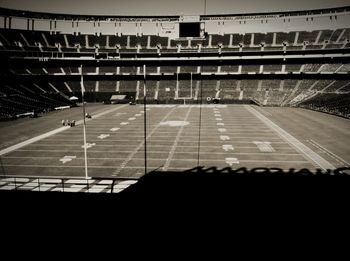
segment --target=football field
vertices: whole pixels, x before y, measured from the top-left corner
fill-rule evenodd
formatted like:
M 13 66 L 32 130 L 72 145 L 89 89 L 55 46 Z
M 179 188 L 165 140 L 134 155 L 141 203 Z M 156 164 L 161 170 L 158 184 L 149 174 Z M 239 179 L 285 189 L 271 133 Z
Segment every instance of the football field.
M 86 120 L 87 175 L 93 178 L 116 177 L 126 179 L 137 179 L 144 175 L 145 171 L 185 171 L 200 166 L 205 169 L 215 167 L 220 170 L 229 167 L 233 169 L 244 167 L 248 169 L 256 168 L 305 169 L 332 169 L 350 166 L 350 120 L 317 112 L 293 108 L 259 107 L 252 105 L 211 105 L 147 105 L 146 114 L 146 133 L 144 129 L 144 105 L 106 105 L 89 109 L 92 119 Z M 16 176 L 25 177 L 50 177 L 85 178 L 83 126 L 82 120 L 77 120 L 76 127 L 60 126 L 1 150 L 1 175 L 8 177 Z M 60 112 L 57 112 L 57 123 L 60 118 Z M 75 108 L 77 115 L 82 108 Z M 145 158 L 148 166 L 145 170 Z M 33 124 L 36 119 L 31 119 Z

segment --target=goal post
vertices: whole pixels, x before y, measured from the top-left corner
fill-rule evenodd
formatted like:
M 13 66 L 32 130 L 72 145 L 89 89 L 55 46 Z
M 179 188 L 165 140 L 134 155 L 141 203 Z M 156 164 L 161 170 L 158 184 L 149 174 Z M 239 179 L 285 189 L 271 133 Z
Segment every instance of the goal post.
M 177 89 L 176 91 L 177 93 L 177 96 L 176 94 L 177 99 L 184 100 L 184 104 L 185 102 L 185 100 L 192 100 L 193 98 L 193 79 L 192 75 L 193 73 L 191 72 L 190 84 L 189 85 L 190 89 L 188 91 L 189 91 L 188 96 L 184 95 L 180 95 L 181 85 L 177 75 L 176 83 Z M 187 90 L 185 90 L 186 94 L 187 92 Z M 183 85 L 182 87 L 184 87 Z

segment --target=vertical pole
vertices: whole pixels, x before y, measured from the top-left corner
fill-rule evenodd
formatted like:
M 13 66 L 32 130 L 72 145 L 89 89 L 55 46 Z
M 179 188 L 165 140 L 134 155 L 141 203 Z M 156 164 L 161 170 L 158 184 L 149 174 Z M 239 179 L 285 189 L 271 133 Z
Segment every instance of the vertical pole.
M 146 94 L 147 96 L 146 87 L 146 66 L 145 64 L 143 69 L 144 73 L 144 160 L 145 174 L 147 174 L 147 144 L 146 133 L 147 135 L 146 128 L 147 124 L 146 123 L 146 118 L 147 120 L 146 113 Z
M 202 109 L 202 83 L 203 79 L 201 79 L 200 90 L 199 108 L 199 126 L 198 133 L 199 131 L 198 136 L 198 143 L 197 160 L 197 166 L 199 166 L 200 156 L 200 150 L 201 134 L 201 125 Z M 202 72 L 202 67 L 201 70 Z
M 190 89 L 191 87 L 190 92 L 190 99 L 192 99 L 192 81 L 193 83 L 192 78 L 192 71 L 191 74 L 191 78 Z
M 176 92 L 175 96 L 177 100 L 179 97 L 178 93 L 179 95 L 179 82 L 178 77 L 178 73 L 177 71 L 177 77 L 176 88 Z
M 82 71 L 83 67 L 81 64 L 81 83 L 80 81 L 82 95 L 83 113 L 83 128 L 84 146 L 84 150 L 85 168 L 85 178 L 88 179 L 89 177 L 88 178 L 87 160 L 87 154 L 86 137 L 86 128 L 85 111 L 84 93 L 83 75 Z

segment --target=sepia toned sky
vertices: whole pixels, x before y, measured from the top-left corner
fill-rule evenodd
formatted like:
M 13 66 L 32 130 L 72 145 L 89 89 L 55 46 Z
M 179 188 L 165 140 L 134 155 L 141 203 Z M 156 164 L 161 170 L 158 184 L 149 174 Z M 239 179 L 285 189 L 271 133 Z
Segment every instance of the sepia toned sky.
M 57 13 L 74 14 L 109 15 L 190 15 L 215 14 L 230 14 L 245 13 L 300 10 L 336 7 L 350 5 L 350 0 L 83 0 L 0 0 L 0 7 L 23 10 Z

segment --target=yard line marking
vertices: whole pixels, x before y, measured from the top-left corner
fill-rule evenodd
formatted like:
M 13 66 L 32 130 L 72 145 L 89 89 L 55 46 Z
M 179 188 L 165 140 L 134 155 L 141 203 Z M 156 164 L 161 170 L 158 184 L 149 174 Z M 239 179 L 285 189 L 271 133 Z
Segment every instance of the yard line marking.
M 274 148 L 271 146 L 271 142 L 269 142 L 253 141 L 254 145 L 255 143 L 256 145 L 261 152 L 275 152 Z
M 313 162 L 315 163 L 324 170 L 329 169 L 335 169 L 335 166 L 329 162 L 313 151 L 294 137 L 283 129 L 274 123 L 269 119 L 263 115 L 258 111 L 252 107 L 247 105 L 244 105 L 244 107 L 258 118 L 273 130 L 276 132 L 285 140 L 295 148 L 301 152 L 308 158 Z
M 15 145 L 9 147 L 2 150 L 0 150 L 0 156 L 18 149 L 38 141 L 44 139 L 53 135 L 64 131 L 71 128 L 70 126 L 65 126 L 45 133 L 38 136 L 19 143 Z M 123 105 L 123 106 L 105 111 L 98 114 L 94 115 L 94 119 L 106 114 L 123 108 L 128 105 Z M 76 125 L 79 125 L 83 123 L 83 120 L 81 120 L 76 122 Z M 90 119 L 87 119 L 87 121 L 90 121 Z
M 67 150 L 16 150 L 19 152 L 23 151 L 30 152 L 67 152 Z M 131 150 L 129 151 L 122 151 L 118 150 L 104 151 L 93 150 L 90 152 L 95 153 L 107 153 L 105 152 L 112 153 L 119 152 L 123 153 L 132 152 Z M 82 150 L 69 150 L 69 152 L 84 153 L 84 151 Z M 9 156 L 5 156 L 2 158 L 12 158 Z
M 134 152 L 131 150 L 127 150 L 123 151 L 117 150 L 112 150 L 107 153 L 114 154 L 120 153 L 121 154 Z M 43 152 L 66 152 L 66 150 L 38 150 L 36 151 Z M 302 155 L 299 153 L 283 153 L 277 152 L 276 155 Z M 236 149 L 253 149 L 257 148 L 255 146 L 245 147 L 240 147 L 235 146 Z M 203 152 L 203 154 L 224 154 L 226 153 L 220 152 Z M 261 155 L 263 154 L 259 152 L 249 153 L 238 153 L 238 152 L 234 154 L 252 154 Z M 106 151 L 99 151 L 93 150 L 89 152 L 92 153 L 97 153 L 95 154 L 102 153 L 106 153 Z M 164 153 L 164 151 L 158 150 L 157 151 L 153 150 L 149 153 Z M 78 151 L 74 150 L 70 150 L 70 152 L 84 153 L 83 152 L 82 150 Z M 6 156 L 2 158 L 21 158 L 23 157 L 18 157 Z M 283 148 L 278 148 L 281 149 L 287 149 L 294 150 L 293 148 L 289 147 L 285 147 Z M 193 152 L 174 152 L 177 153 L 195 153 Z M 35 152 L 36 150 L 31 151 L 27 150 L 31 152 Z M 209 146 L 212 147 L 218 147 L 216 146 Z M 34 158 L 32 157 L 25 157 L 28 158 Z M 180 147 L 185 147 L 183 146 L 177 146 Z M 195 148 L 195 146 L 192 147 Z
M 102 134 L 97 137 L 100 139 L 104 139 L 110 136 L 110 134 Z
M 57 159 L 57 157 L 6 157 L 9 159 L 45 159 Z M 89 157 L 89 160 L 102 160 L 100 159 L 107 160 L 112 160 L 110 161 L 117 160 L 123 160 L 126 158 L 124 157 L 115 157 L 111 158 L 105 157 L 102 158 L 98 157 Z M 148 158 L 146 159 L 151 161 L 154 160 L 154 161 L 161 160 L 162 160 L 166 158 L 162 158 L 156 157 L 158 158 Z M 140 158 L 134 157 L 133 159 L 139 160 L 143 160 L 144 159 L 143 156 L 139 157 Z M 82 160 L 85 158 L 83 157 L 77 157 L 73 159 Z M 19 164 L 18 166 L 20 166 Z M 164 155 L 164 152 L 163 153 Z
M 89 157 L 89 160 L 100 160 L 111 161 L 118 160 L 120 161 L 125 160 L 125 157 L 93 157 Z M 152 152 L 150 153 L 157 154 L 162 154 L 161 157 L 157 157 L 157 155 L 154 155 L 153 158 L 147 158 L 147 160 L 152 161 L 161 161 L 165 159 L 165 155 L 166 151 L 159 151 L 157 152 Z M 304 155 L 292 153 L 277 153 L 275 154 L 270 154 L 270 156 L 283 156 L 287 155 L 292 156 L 298 156 L 302 157 Z M 268 154 L 257 153 L 251 152 L 238 152 L 234 154 L 237 155 L 256 155 L 260 156 L 263 155 L 263 156 Z M 203 155 L 227 155 L 227 153 L 223 152 L 203 152 Z M 24 158 L 31 159 L 38 159 L 36 160 L 43 159 L 57 159 L 57 157 L 26 157 Z M 194 155 L 196 159 L 197 155 L 195 155 L 195 151 L 189 152 L 179 152 L 177 151 L 172 154 L 180 155 L 183 154 L 194 154 Z M 224 149 L 225 151 L 234 150 L 234 146 L 230 145 Z M 140 157 L 133 157 L 133 160 L 144 160 L 143 155 L 138 156 Z M 11 159 L 21 159 L 24 157 L 11 157 Z M 78 157 L 73 159 L 82 160 L 85 158 L 81 157 Z M 3 165 L 12 165 L 10 164 L 4 163 Z M 19 164 L 18 164 L 17 166 L 23 166 Z M 187 159 L 182 159 L 185 160 Z
M 92 147 L 96 145 L 96 143 L 86 143 L 86 147 L 87 149 Z M 85 148 L 85 145 L 82 145 L 81 148 Z
M 226 151 L 233 150 L 234 150 L 233 146 L 228 144 L 224 144 L 223 146 L 222 144 L 222 149 Z
M 84 168 L 84 166 L 73 166 L 53 165 L 39 165 L 28 164 L 24 165 L 20 165 L 21 166 L 19 167 L 38 168 L 71 168 L 75 169 L 79 168 L 83 170 Z M 118 166 L 101 166 L 93 165 L 89 164 L 89 169 L 114 169 Z M 5 164 L 2 166 L 11 167 L 16 167 L 20 166 L 17 164 Z M 136 168 L 144 168 L 143 164 L 142 166 L 129 166 L 124 168 L 127 168 L 133 169 Z M 55 177 L 57 176 L 53 176 L 51 177 Z
M 34 146 L 45 147 L 58 147 L 62 146 L 66 147 L 68 145 L 64 145 L 46 144 L 40 144 Z M 92 146 L 99 147 L 114 147 L 117 145 L 111 144 L 105 144 L 101 145 L 101 144 L 99 145 L 94 145 Z M 250 141 L 235 141 L 235 143 L 245 144 L 249 144 L 252 142 Z M 272 143 L 274 144 L 289 144 L 288 142 L 282 141 L 274 142 Z M 118 144 L 118 146 L 123 147 L 130 147 L 130 145 L 128 144 Z M 178 145 L 178 147 L 195 147 L 197 146 L 185 145 Z M 164 145 L 150 144 L 150 146 L 161 147 L 166 146 Z M 68 146 L 73 147 L 80 147 L 80 144 L 75 144 L 73 145 L 71 144 Z M 214 145 L 206 145 L 208 146 L 201 145 L 201 147 L 218 147 Z M 215 142 L 213 143 L 219 143 L 219 141 Z M 186 142 L 183 143 L 189 143 L 190 141 Z M 257 148 L 255 147 L 257 146 L 253 147 L 251 148 Z M 193 143 L 195 143 L 194 141 Z
M 59 160 L 62 161 L 63 165 L 64 164 L 67 162 L 71 161 L 77 157 L 75 156 L 65 156 Z
M 233 164 L 239 164 L 239 160 L 237 158 L 229 157 L 227 158 L 225 158 L 225 162 L 231 166 L 233 166 Z
M 239 131 L 234 130 L 230 128 L 230 133 L 235 134 L 242 135 L 240 134 L 253 135 L 269 136 L 276 137 L 275 133 L 270 130 L 268 134 L 267 132 L 263 133 L 254 131 L 245 130 Z M 122 136 L 124 135 L 128 137 L 132 136 L 133 137 L 141 137 L 143 133 L 139 132 L 136 132 L 132 129 L 128 130 L 124 129 L 120 131 L 119 130 L 119 135 Z M 70 137 L 74 139 L 81 138 L 82 135 L 66 135 L 64 136 L 60 135 L 59 137 L 57 136 L 50 138 L 45 139 L 51 141 L 56 139 L 54 138 L 60 138 L 65 140 Z M 161 137 L 167 137 L 170 135 L 175 135 L 176 137 L 176 132 L 174 128 L 172 132 L 170 128 L 169 131 L 158 131 L 157 133 Z M 210 130 L 204 128 L 205 132 L 203 136 L 211 136 L 217 132 L 218 125 L 214 127 Z M 188 129 L 184 135 L 184 136 L 189 137 L 196 137 L 195 131 Z M 87 137 L 93 137 L 96 135 L 101 133 L 102 132 L 98 132 L 94 133 L 91 133 L 87 134 Z M 226 127 L 230 127 L 228 126 L 226 125 Z M 194 125 L 197 126 L 198 128 L 198 125 Z
M 182 127 L 187 125 L 190 124 L 188 121 L 167 121 L 163 122 L 160 122 L 159 125 L 164 126 L 176 127 L 180 126 Z
M 176 137 L 174 142 L 170 151 L 167 159 L 163 167 L 164 172 L 165 171 L 167 170 L 174 155 L 175 150 L 177 146 L 178 140 L 179 142 L 180 137 L 185 125 L 182 125 L 179 130 Z M 186 122 L 190 114 L 192 108 L 190 106 L 183 121 Z
M 82 140 L 56 140 L 51 142 L 36 144 L 33 146 L 74 146 L 82 144 Z M 263 137 L 249 136 L 239 137 L 235 136 L 235 140 L 239 141 L 240 140 L 247 140 L 251 141 L 253 139 L 259 139 L 268 138 L 273 141 L 271 142 L 276 142 L 282 140 L 281 138 L 277 137 L 272 138 L 270 137 Z M 108 142 L 126 142 L 130 143 L 142 140 L 141 136 L 137 138 L 135 137 L 134 136 L 132 140 L 129 140 L 125 139 L 130 137 L 125 137 L 123 140 L 122 137 L 116 137 L 121 139 L 109 139 Z M 159 137 L 152 137 L 151 143 L 152 142 L 166 142 L 164 143 L 170 142 L 169 137 L 174 138 L 173 136 L 169 136 L 168 138 L 165 137 L 157 138 Z M 103 144 L 106 140 L 91 139 L 87 139 L 91 142 L 95 142 L 100 141 L 99 146 L 106 146 L 109 144 Z M 186 143 L 196 142 L 190 137 L 185 137 L 188 139 L 184 139 L 180 141 Z M 210 137 L 210 139 L 203 139 L 202 142 L 218 142 L 214 137 Z M 54 144 L 57 142 L 63 142 L 63 144 Z M 225 131 L 219 131 L 222 132 L 227 132 Z
M 119 167 L 118 169 L 113 172 L 112 176 L 115 176 L 119 174 L 122 169 L 126 167 L 126 166 L 132 159 L 136 154 L 142 147 L 143 146 L 145 141 L 143 139 L 141 142 L 128 157 L 123 162 Z M 160 126 L 161 125 L 156 125 L 154 129 L 147 135 L 146 140 L 154 134 L 155 132 Z M 165 121 L 170 114 L 177 108 L 175 107 L 174 107 L 166 114 L 160 122 L 161 122 Z M 114 144 L 113 146 L 115 146 Z
M 350 164 L 345 160 L 339 156 L 330 151 L 323 146 L 318 143 L 315 141 L 311 139 L 310 139 L 309 143 L 310 143 L 314 146 L 318 148 L 334 159 L 339 163 L 344 164 L 347 168 Z
M 294 163 L 292 164 L 301 163 L 307 163 L 311 165 L 311 164 L 313 164 L 306 160 L 295 160 L 291 161 L 281 160 L 240 160 L 240 162 L 255 163 Z M 64 168 L 79 169 L 83 170 L 85 166 L 77 166 L 49 165 L 38 165 L 29 164 L 25 165 L 20 165 L 21 166 L 19 167 L 38 168 Z M 114 169 L 118 166 L 105 166 L 89 165 L 89 169 Z M 125 166 L 124 169 L 144 169 L 144 165 L 143 164 L 139 166 Z M 201 159 L 202 162 L 224 162 L 224 160 L 206 159 Z M 197 162 L 198 159 L 184 159 L 178 161 L 193 162 Z M 19 165 L 15 164 L 4 164 L 5 167 L 18 167 Z M 51 177 L 55 177 L 57 176 L 53 176 Z

